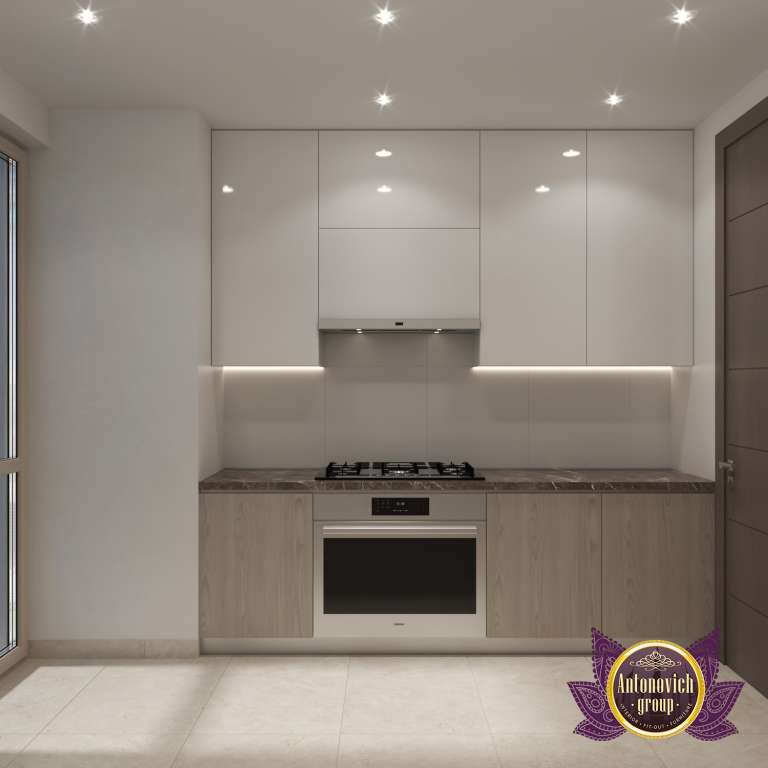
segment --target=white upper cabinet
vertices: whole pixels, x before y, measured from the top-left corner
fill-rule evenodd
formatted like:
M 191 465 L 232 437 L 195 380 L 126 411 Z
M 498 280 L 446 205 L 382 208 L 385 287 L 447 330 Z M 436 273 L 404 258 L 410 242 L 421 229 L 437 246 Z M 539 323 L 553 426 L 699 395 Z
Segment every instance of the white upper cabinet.
M 485 131 L 481 135 L 481 213 L 482 229 L 481 280 L 482 323 L 479 357 L 482 366 L 586 365 L 586 230 L 587 226 L 586 133 L 582 131 Z
M 318 135 L 316 131 L 212 131 L 212 344 L 214 365 L 273 366 L 318 365 Z
M 588 200 L 587 359 L 589 365 L 691 365 L 693 338 L 693 248 L 692 233 L 693 211 L 693 184 L 692 131 L 589 131 L 588 136 Z
M 479 231 L 475 229 L 326 229 L 320 231 L 320 319 L 477 319 L 479 315 Z
M 320 228 L 479 228 L 479 131 L 320 131 L 320 183 Z

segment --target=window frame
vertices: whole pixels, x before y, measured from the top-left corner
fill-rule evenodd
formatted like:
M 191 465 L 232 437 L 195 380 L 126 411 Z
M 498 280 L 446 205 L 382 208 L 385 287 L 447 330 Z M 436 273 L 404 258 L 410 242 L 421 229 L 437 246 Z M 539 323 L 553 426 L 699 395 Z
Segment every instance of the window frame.
M 0 460 L 0 477 L 16 473 L 16 528 L 17 540 L 16 557 L 17 561 L 16 578 L 17 599 L 16 608 L 17 615 L 16 646 L 0 658 L 0 674 L 26 657 L 28 651 L 26 569 L 26 354 L 25 298 L 26 294 L 27 201 L 28 159 L 27 150 L 0 132 L 0 151 L 17 163 L 17 225 L 16 232 L 17 254 L 16 275 L 17 281 L 16 320 L 16 458 Z

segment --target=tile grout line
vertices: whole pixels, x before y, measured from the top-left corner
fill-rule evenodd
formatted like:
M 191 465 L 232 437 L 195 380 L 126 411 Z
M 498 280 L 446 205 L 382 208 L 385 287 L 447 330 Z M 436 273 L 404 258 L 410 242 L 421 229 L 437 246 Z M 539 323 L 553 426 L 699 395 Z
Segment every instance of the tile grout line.
M 492 743 L 499 767 L 500 768 L 502 764 L 495 741 L 494 735 L 490 727 L 485 708 L 474 673 L 469 656 L 468 654 L 465 658 L 466 658 L 476 690 L 481 706 Z
M 340 742 L 342 733 L 344 714 L 346 702 L 347 689 L 349 677 L 349 670 L 350 670 L 352 654 L 348 655 L 348 662 L 347 673 L 345 681 L 345 689 L 342 707 L 342 715 L 339 730 L 339 736 L 337 744 L 337 749 L 336 768 L 338 767 L 340 756 Z
M 184 739 L 170 767 L 173 768 L 176 764 L 183 749 L 191 735 L 196 725 L 215 691 L 231 663 L 234 657 L 230 655 L 228 660 L 205 702 L 201 708 L 199 713 L 189 732 Z
M 29 742 L 13 759 L 8 765 L 8 768 L 11 768 L 12 764 L 36 741 L 38 737 L 44 735 L 43 732 L 56 719 L 63 713 L 65 709 L 71 705 L 74 701 L 115 659 L 109 659 L 93 678 L 87 682 L 85 686 L 51 718 Z

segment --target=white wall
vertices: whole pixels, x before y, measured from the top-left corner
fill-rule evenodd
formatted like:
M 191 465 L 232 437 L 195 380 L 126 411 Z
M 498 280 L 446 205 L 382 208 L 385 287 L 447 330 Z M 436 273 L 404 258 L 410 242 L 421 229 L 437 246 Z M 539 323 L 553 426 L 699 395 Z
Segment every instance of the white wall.
M 701 123 L 694 131 L 694 367 L 674 369 L 672 389 L 672 447 L 673 465 L 680 470 L 711 479 L 715 477 L 715 158 L 715 135 L 768 95 L 768 69 Z
M 31 152 L 28 282 L 29 418 L 29 631 L 31 639 L 187 639 L 197 638 L 197 481 L 201 463 L 198 456 L 198 368 L 208 340 L 200 333 L 200 276 L 209 257 L 206 125 L 193 110 L 54 110 L 51 122 L 51 148 Z M 211 391 L 205 375 L 199 389 L 211 408 Z M 206 468 L 216 466 L 215 456 L 205 459 Z
M 0 130 L 22 145 L 29 148 L 47 146 L 50 140 L 49 129 L 49 110 L 45 104 L 4 71 L 0 69 Z
M 227 369 L 225 375 L 225 466 L 230 467 L 321 467 L 331 460 L 467 460 L 479 467 L 666 468 L 670 466 L 670 370 L 473 369 L 473 338 L 468 335 L 395 335 L 353 334 L 326 336 L 325 369 Z

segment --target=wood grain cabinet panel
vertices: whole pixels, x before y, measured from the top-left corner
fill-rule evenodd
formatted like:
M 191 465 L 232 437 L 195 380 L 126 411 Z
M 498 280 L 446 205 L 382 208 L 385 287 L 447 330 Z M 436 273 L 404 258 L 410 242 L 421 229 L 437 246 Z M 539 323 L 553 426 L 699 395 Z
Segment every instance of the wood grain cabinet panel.
M 312 494 L 242 494 L 200 494 L 200 637 L 207 638 L 312 638 Z
M 714 628 L 714 496 L 710 494 L 604 494 L 603 499 L 603 557 L 602 582 L 603 632 L 616 638 L 691 638 L 703 636 Z
M 600 627 L 600 598 L 601 500 L 599 495 L 542 493 L 538 494 L 488 494 L 487 536 L 488 540 L 487 585 L 488 591 L 487 636 L 496 638 L 511 637 L 554 638 L 588 637 L 593 626 Z

